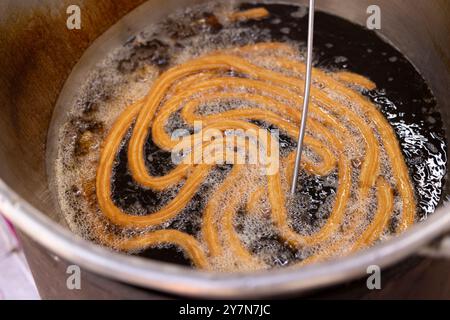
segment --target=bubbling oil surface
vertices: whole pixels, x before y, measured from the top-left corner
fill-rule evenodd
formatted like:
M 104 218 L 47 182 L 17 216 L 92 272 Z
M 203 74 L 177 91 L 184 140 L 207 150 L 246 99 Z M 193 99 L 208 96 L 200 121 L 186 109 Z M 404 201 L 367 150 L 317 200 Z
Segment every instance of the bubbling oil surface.
M 267 19 L 230 23 L 224 17 L 228 11 L 254 7 L 248 4 L 235 8 L 212 5 L 194 8 L 168 16 L 167 20 L 137 34 L 99 63 L 68 109 L 69 119 L 60 130 L 57 159 L 48 159 L 54 163 L 56 188 L 59 204 L 71 229 L 85 238 L 93 239 L 93 230 L 98 227 L 92 218 L 101 215 L 96 201 L 95 178 L 101 144 L 113 122 L 127 105 L 143 97 L 159 74 L 170 67 L 215 50 L 261 42 L 287 42 L 303 51 L 307 32 L 306 8 L 288 5 L 263 5 L 271 13 Z M 445 142 L 441 118 L 434 98 L 422 77 L 403 55 L 372 32 L 339 18 L 319 12 L 316 17 L 314 63 L 316 67 L 331 71 L 346 70 L 365 76 L 377 84 L 377 90 L 361 92 L 378 106 L 396 132 L 415 187 L 418 209 L 417 220 L 423 219 L 434 211 L 440 200 L 446 168 Z M 288 265 L 301 261 L 321 248 L 309 250 L 294 250 L 281 240 L 269 217 L 270 206 L 264 198 L 257 211 L 249 215 L 241 212 L 236 216 L 235 227 L 243 244 L 254 254 L 263 259 L 266 268 Z M 293 230 L 308 235 L 322 226 L 333 206 L 338 184 L 337 172 L 324 177 L 300 173 L 297 196 L 289 202 L 288 210 Z M 115 204 L 129 214 L 140 215 L 158 210 L 176 196 L 183 183 L 161 192 L 143 188 L 134 182 L 127 165 L 127 145 L 130 137 L 128 133 L 116 158 L 112 184 L 112 198 Z M 231 166 L 221 165 L 212 171 L 190 202 L 179 215 L 155 229 L 167 228 L 176 229 L 201 238 L 202 213 L 210 196 L 230 172 Z M 146 166 L 152 175 L 162 176 L 174 168 L 170 153 L 158 148 L 149 135 L 145 147 Z M 161 246 L 135 253 L 150 258 L 190 265 L 190 261 L 174 246 Z M 209 104 L 198 111 L 204 115 L 240 107 L 238 99 L 227 104 Z M 232 257 L 225 257 L 213 262 L 216 270 L 252 269 L 253 265 L 236 267 Z M 360 165 L 362 145 L 355 144 L 347 149 L 356 176 Z M 280 141 L 281 155 L 295 149 L 296 143 L 281 131 Z M 181 128 L 190 129 L 179 115 L 174 114 L 167 125 L 168 132 Z M 105 221 L 103 227 L 126 238 L 147 231 L 121 230 Z M 392 177 L 389 165 L 383 160 L 381 167 L 384 177 Z M 371 215 L 376 208 L 376 203 L 368 202 L 365 210 Z M 389 237 L 396 224 L 395 218 L 391 222 L 391 228 L 382 237 Z M 394 213 L 399 214 L 402 204 L 395 200 Z M 270 128 L 270 124 L 255 122 L 258 126 Z M 260 181 L 253 177 L 246 177 L 251 181 Z M 355 106 L 347 106 L 358 111 Z

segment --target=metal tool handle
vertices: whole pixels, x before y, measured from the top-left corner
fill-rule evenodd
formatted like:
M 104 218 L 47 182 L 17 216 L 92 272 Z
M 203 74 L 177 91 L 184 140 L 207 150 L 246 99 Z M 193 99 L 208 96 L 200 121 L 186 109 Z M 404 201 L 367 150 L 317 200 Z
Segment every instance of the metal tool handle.
M 313 51 L 314 20 L 315 0 L 309 0 L 309 17 L 308 28 L 307 51 L 306 74 L 305 78 L 304 97 L 302 114 L 300 127 L 297 148 L 295 163 L 292 180 L 291 189 L 291 194 L 292 196 L 295 192 L 297 184 L 297 179 L 300 165 L 303 146 L 304 134 L 305 136 L 310 93 L 311 80 Z

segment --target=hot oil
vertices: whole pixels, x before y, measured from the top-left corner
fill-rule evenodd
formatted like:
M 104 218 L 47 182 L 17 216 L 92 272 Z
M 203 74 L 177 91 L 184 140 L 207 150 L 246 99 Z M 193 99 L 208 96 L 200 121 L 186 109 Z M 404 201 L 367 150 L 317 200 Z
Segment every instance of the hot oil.
M 72 230 L 90 239 L 92 225 L 86 222 L 88 215 L 100 215 L 95 196 L 95 175 L 101 143 L 113 122 L 126 106 L 144 96 L 157 76 L 171 66 L 184 62 L 204 53 L 223 48 L 268 41 L 288 42 L 303 49 L 307 33 L 307 17 L 305 8 L 286 5 L 264 5 L 270 12 L 270 18 L 234 23 L 225 22 L 224 14 L 231 9 L 213 5 L 170 16 L 166 21 L 141 32 L 99 63 L 98 67 L 77 94 L 77 99 L 69 109 L 71 120 L 62 128 L 55 171 L 60 205 Z M 434 98 L 423 79 L 414 67 L 403 55 L 372 32 L 337 17 L 318 12 L 316 18 L 314 58 L 316 67 L 331 71 L 346 70 L 365 76 L 377 84 L 377 90 L 361 92 L 377 105 L 395 130 L 401 145 L 415 187 L 419 219 L 423 219 L 434 210 L 440 201 L 446 166 L 445 142 L 442 121 Z M 248 249 L 263 260 L 267 267 L 288 265 L 302 260 L 320 249 L 294 251 L 280 239 L 269 218 L 270 206 L 266 197 L 258 212 L 248 215 L 242 207 L 234 223 L 241 240 Z M 319 229 L 329 216 L 336 194 L 338 179 L 336 171 L 324 178 L 303 173 L 299 177 L 299 187 L 296 197 L 290 201 L 288 208 L 293 227 L 298 233 L 307 234 Z M 177 195 L 183 183 L 161 193 L 136 185 L 128 169 L 126 153 L 129 133 L 116 159 L 112 184 L 112 198 L 115 204 L 129 214 L 141 215 L 156 211 Z M 159 227 L 177 229 L 201 238 L 202 213 L 208 200 L 230 171 L 231 166 L 223 165 L 215 168 L 187 206 L 177 217 Z M 174 168 L 170 153 L 156 147 L 149 134 L 145 147 L 146 166 L 152 175 L 162 176 Z M 149 258 L 184 264 L 191 264 L 175 246 L 163 246 L 159 248 L 150 248 L 138 254 Z M 362 146 L 357 145 L 347 150 L 356 176 L 359 172 Z M 232 101 L 227 105 L 205 105 L 201 113 L 208 114 L 238 107 L 240 101 Z M 295 150 L 296 143 L 281 131 L 280 140 L 281 156 Z M 189 129 L 179 116 L 173 116 L 167 126 L 168 132 L 180 128 Z M 226 270 L 234 267 L 232 259 L 225 258 L 214 262 L 216 270 Z M 382 165 L 381 169 L 385 176 L 391 176 L 389 165 Z M 260 121 L 253 121 L 260 127 L 274 129 L 271 125 Z M 253 176 L 247 178 L 264 187 L 264 181 Z M 369 218 L 376 204 L 368 201 Z M 397 200 L 395 211 L 399 212 L 401 208 Z M 248 9 L 254 5 L 244 5 L 239 9 Z M 284 176 L 284 189 L 288 185 Z M 396 226 L 393 218 L 391 230 Z M 124 234 L 134 234 L 133 229 Z

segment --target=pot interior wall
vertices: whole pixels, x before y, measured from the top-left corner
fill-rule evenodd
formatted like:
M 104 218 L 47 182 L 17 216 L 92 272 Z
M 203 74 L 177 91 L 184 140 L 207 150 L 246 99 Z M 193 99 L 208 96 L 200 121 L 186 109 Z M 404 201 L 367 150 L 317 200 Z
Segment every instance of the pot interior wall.
M 12 1 L 3 1 L 0 5 L 0 69 L 2 73 L 0 77 L 0 98 L 2 102 L 0 109 L 1 114 L 0 121 L 0 177 L 21 196 L 37 208 L 54 219 L 58 219 L 48 188 L 45 160 L 45 152 L 47 133 L 53 110 L 59 94 L 67 77 L 80 57 L 94 40 L 124 15 L 144 1 L 142 0 L 112 1 L 61 1 L 57 0 L 43 1 Z M 66 9 L 71 4 L 79 4 L 82 14 L 82 30 L 68 30 L 66 26 Z
M 46 138 L 54 106 L 64 83 L 77 61 L 94 40 L 131 10 L 141 4 L 145 0 L 97 1 L 45 1 L 10 1 L 0 3 L 0 71 L 0 98 L 2 102 L 0 106 L 0 177 L 22 197 L 53 219 L 61 223 L 48 188 L 45 159 Z M 450 104 L 447 99 L 450 82 L 450 68 L 448 35 L 450 31 L 450 3 L 445 0 L 434 1 L 416 0 L 413 5 L 408 0 L 384 1 L 360 0 L 318 0 L 318 6 L 321 10 L 341 16 L 364 25 L 367 18 L 366 8 L 372 4 L 378 4 L 382 10 L 382 34 L 404 53 L 417 67 L 430 85 L 437 99 L 447 130 L 450 125 Z M 125 39 L 153 19 L 158 19 L 171 11 L 199 1 L 176 0 L 156 1 L 149 1 L 115 26 L 121 39 Z M 82 11 L 82 30 L 69 31 L 66 27 L 66 9 L 69 4 L 79 4 Z M 283 1 L 303 4 L 307 1 Z

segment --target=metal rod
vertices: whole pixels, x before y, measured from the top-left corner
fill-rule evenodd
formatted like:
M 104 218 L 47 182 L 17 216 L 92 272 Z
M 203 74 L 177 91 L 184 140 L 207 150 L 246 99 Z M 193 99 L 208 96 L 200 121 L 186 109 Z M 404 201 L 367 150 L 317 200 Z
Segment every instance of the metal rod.
M 295 164 L 292 180 L 291 191 L 292 196 L 295 192 L 297 184 L 297 178 L 299 171 L 302 153 L 304 136 L 305 134 L 310 94 L 311 81 L 313 50 L 314 19 L 315 4 L 315 0 L 309 0 L 309 17 L 308 28 L 307 51 L 307 55 L 306 72 L 304 92 L 304 97 L 302 114 L 300 128 L 298 139 L 297 151 L 296 155 Z

